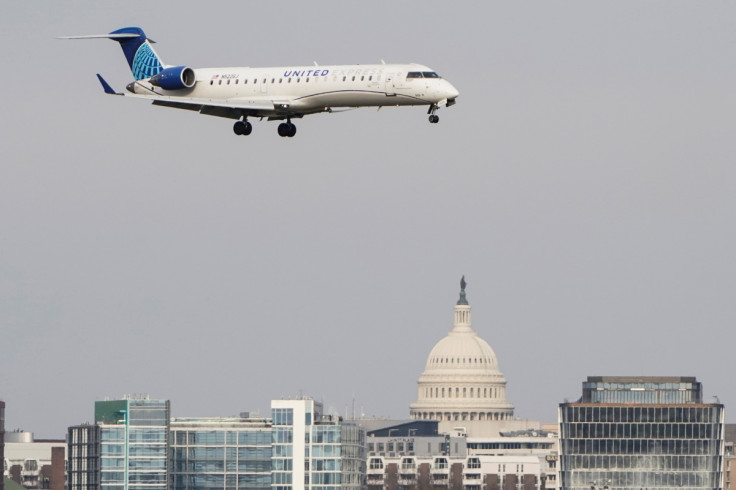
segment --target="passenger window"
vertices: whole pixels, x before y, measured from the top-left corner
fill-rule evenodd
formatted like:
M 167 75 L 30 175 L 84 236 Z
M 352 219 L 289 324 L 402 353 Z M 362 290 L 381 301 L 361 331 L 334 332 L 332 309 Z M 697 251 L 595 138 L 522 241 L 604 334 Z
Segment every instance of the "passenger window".
M 254 79 L 253 84 L 256 84 L 257 83 L 257 79 Z
M 265 84 L 267 80 L 265 77 L 263 80 L 263 84 Z
M 213 85 L 213 82 L 215 81 L 211 80 L 210 81 L 210 85 Z
M 308 76 L 305 81 L 307 82 L 305 83 L 308 83 L 310 79 L 309 78 Z
M 239 79 L 235 79 L 235 84 L 238 84 L 239 83 Z
M 300 78 L 297 78 L 297 83 L 300 83 Z
M 280 85 L 282 83 L 282 79 L 280 77 L 279 82 Z
M 361 81 L 364 81 L 364 76 L 361 76 Z
M 221 85 L 222 84 L 222 80 L 219 80 L 218 85 Z
M 275 79 L 273 77 L 271 81 L 272 84 L 275 83 Z
M 374 77 L 370 76 L 369 79 L 369 81 L 372 81 L 372 78 Z
M 230 79 L 228 79 L 227 82 L 228 86 L 230 83 Z
M 346 76 L 343 76 L 342 81 L 345 82 L 346 80 Z
M 288 79 L 288 83 L 291 83 L 291 80 L 293 79 L 289 78 Z
M 355 81 L 355 78 L 357 77 L 353 76 L 352 77 L 352 81 Z
M 248 84 L 248 79 L 245 79 L 244 82 L 244 84 Z

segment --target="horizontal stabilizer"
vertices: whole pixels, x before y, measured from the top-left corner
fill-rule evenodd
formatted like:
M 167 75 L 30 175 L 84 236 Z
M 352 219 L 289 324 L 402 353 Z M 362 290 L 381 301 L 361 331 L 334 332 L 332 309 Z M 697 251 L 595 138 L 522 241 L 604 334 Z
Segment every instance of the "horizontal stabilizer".
M 100 74 L 96 74 L 106 94 L 118 95 L 122 95 L 113 90 L 110 85 L 106 82 Z
M 69 36 L 57 37 L 57 39 L 96 39 L 101 38 L 114 39 L 138 38 L 141 35 L 134 33 L 121 33 L 117 34 L 111 33 L 110 34 L 92 35 L 73 36 Z

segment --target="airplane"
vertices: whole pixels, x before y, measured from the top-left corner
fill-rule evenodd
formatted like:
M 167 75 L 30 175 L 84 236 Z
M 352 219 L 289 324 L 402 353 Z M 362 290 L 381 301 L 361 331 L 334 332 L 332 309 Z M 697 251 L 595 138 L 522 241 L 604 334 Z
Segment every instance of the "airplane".
M 202 114 L 235 119 L 233 130 L 236 135 L 250 135 L 253 129 L 249 117 L 282 121 L 277 128 L 280 137 L 294 137 L 297 129 L 292 120 L 311 114 L 364 107 L 405 106 L 428 106 L 429 123 L 439 122 L 438 109 L 455 105 L 459 92 L 453 85 L 426 66 L 417 64 L 319 65 L 315 62 L 314 66 L 193 68 L 184 65 L 174 66 L 164 64 L 151 45 L 153 41 L 138 27 L 125 27 L 103 35 L 67 36 L 58 39 L 83 39 L 106 38 L 119 42 L 135 79 L 126 86 L 126 92 L 117 92 L 97 73 L 105 93 L 152 100 L 153 105 L 196 111 Z

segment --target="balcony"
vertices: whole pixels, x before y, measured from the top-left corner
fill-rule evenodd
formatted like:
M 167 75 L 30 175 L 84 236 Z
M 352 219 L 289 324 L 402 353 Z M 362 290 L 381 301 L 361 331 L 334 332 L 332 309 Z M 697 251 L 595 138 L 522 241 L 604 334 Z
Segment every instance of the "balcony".
M 467 490 L 474 488 L 481 488 L 482 484 L 482 479 L 480 473 L 465 473 L 463 476 L 463 487 Z
M 398 480 L 398 485 L 402 487 L 412 486 L 416 486 L 417 484 L 417 478 L 415 474 L 410 475 L 404 474 L 400 474 Z
M 435 473 L 433 472 L 430 476 L 430 481 L 431 485 L 436 486 L 447 486 L 449 483 L 449 471 L 443 473 Z
M 371 473 L 367 474 L 366 484 L 369 486 L 383 486 L 385 482 L 385 477 L 382 472 L 379 474 L 375 473 Z

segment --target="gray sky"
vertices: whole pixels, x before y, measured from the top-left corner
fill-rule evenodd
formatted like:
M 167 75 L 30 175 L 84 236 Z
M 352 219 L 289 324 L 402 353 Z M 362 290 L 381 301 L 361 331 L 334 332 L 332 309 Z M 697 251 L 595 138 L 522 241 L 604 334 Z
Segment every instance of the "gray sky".
M 171 400 L 174 416 L 230 415 L 251 409 L 266 413 L 271 398 L 308 394 L 343 412 L 353 401 L 364 413 L 406 418 L 429 350 L 450 330 L 460 275 L 466 274 L 475 330 L 494 347 L 508 382 L 508 396 L 520 417 L 555 421 L 557 403 L 578 397 L 587 375 L 695 375 L 730 408 L 736 401 L 730 363 L 736 318 L 735 208 L 736 8 L 732 2 L 631 1 L 615 2 L 214 2 L 210 3 L 77 0 L 60 2 L 9 2 L 0 17 L 4 102 L 0 117 L 0 384 L 9 429 L 24 428 L 44 437 L 63 437 L 67 426 L 92 419 L 94 400 L 137 392 Z M 234 137 L 230 121 L 104 95 L 96 79 L 97 71 L 119 90 L 132 78 L 118 45 L 109 41 L 58 41 L 55 36 L 104 33 L 128 25 L 142 26 L 165 62 L 200 67 L 420 61 L 446 77 L 462 92 L 457 105 L 440 113 L 440 125 L 429 125 L 424 108 L 368 109 L 304 118 L 294 139 L 278 138 L 275 123 L 255 122 L 251 137 Z

